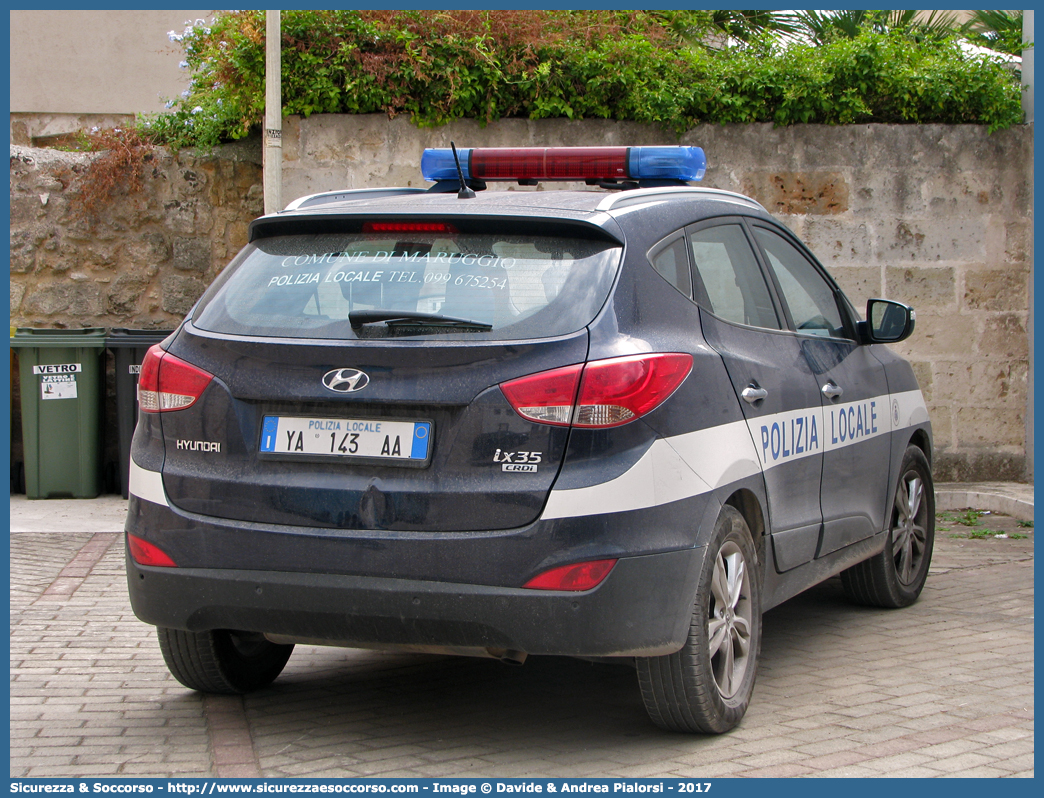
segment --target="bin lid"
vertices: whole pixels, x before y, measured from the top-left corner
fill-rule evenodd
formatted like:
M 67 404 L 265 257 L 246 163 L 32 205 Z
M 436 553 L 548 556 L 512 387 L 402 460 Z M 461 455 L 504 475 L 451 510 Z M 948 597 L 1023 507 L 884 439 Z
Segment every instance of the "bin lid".
M 152 329 L 139 329 L 115 328 L 110 330 L 105 342 L 106 347 L 115 348 L 149 346 L 159 343 L 173 333 L 173 329 L 156 330 Z
M 12 334 L 10 344 L 12 348 L 38 348 L 59 347 L 104 348 L 106 328 L 98 327 L 78 329 L 30 328 L 12 328 Z

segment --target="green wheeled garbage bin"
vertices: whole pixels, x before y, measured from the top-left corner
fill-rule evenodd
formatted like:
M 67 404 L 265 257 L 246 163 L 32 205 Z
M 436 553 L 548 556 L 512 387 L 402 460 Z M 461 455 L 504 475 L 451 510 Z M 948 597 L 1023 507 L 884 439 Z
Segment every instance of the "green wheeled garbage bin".
M 130 447 L 138 416 L 137 387 L 141 364 L 150 346 L 161 342 L 171 334 L 173 330 L 154 330 L 115 328 L 110 331 L 105 344 L 114 353 L 115 389 L 119 451 L 119 470 L 121 491 L 124 498 L 128 498 Z
M 105 328 L 69 329 L 16 328 L 11 339 L 11 346 L 19 351 L 19 377 L 20 381 L 26 498 L 94 498 L 102 491 L 102 452 Z

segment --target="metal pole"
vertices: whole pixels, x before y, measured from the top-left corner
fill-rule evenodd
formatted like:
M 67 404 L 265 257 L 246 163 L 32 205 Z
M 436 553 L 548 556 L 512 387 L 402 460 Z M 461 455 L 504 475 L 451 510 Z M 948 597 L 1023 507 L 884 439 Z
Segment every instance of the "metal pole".
M 1026 462 L 1025 473 L 1027 481 L 1033 482 L 1034 476 L 1034 339 L 1035 320 L 1034 299 L 1034 261 L 1032 248 L 1029 257 L 1030 272 L 1029 279 L 1029 295 L 1027 329 L 1029 342 L 1028 359 L 1028 382 L 1026 416 Z M 1023 89 L 1022 98 L 1026 124 L 1034 124 L 1034 47 L 1025 47 L 1022 53 L 1022 79 Z M 1032 43 L 1034 35 L 1034 10 L 1023 10 L 1023 43 Z M 1033 165 L 1029 163 L 1028 167 L 1032 176 Z M 1031 247 L 1035 250 L 1035 245 L 1031 240 Z
M 1023 29 L 1022 42 L 1031 45 L 1022 50 L 1022 102 L 1025 123 L 1032 124 L 1034 120 L 1034 91 L 1033 87 L 1034 77 L 1034 49 L 1032 45 L 1034 32 L 1034 10 L 1023 10 Z
M 266 87 L 263 176 L 264 200 L 264 209 L 266 214 L 282 211 L 281 188 L 282 151 L 281 142 L 282 124 L 281 101 L 281 46 L 280 23 L 281 11 L 269 9 L 266 13 Z

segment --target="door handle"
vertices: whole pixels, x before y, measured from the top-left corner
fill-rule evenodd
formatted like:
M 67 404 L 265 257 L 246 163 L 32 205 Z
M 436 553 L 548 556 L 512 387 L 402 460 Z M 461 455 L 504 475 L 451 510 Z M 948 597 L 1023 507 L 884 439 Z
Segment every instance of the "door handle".
M 832 381 L 829 381 L 821 387 L 822 393 L 831 399 L 836 399 L 843 394 L 843 389 Z
M 767 390 L 759 387 L 755 384 L 751 382 L 741 393 L 741 398 L 745 401 L 752 405 L 766 398 L 768 394 Z

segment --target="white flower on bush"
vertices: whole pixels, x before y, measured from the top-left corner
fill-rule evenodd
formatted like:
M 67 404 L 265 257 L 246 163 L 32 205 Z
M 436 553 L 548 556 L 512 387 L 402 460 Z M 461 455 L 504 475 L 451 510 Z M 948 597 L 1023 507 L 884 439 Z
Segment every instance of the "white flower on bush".
M 188 69 L 189 65 L 187 61 L 182 61 L 180 62 L 179 63 L 179 68 L 183 70 Z
M 192 109 L 192 114 L 196 114 L 202 112 L 203 110 L 201 106 L 197 106 Z

